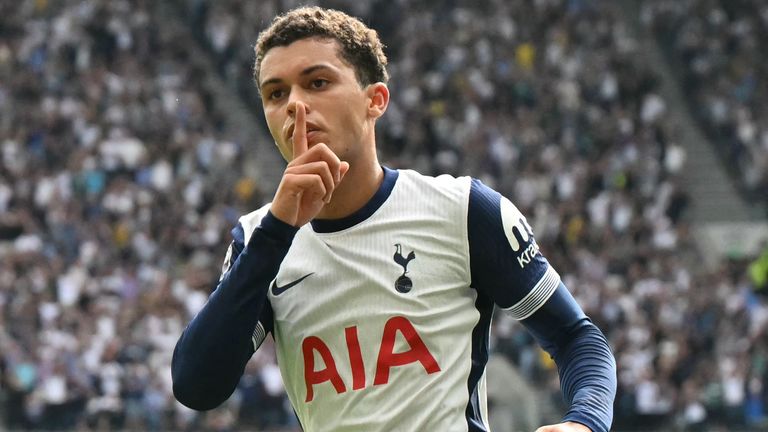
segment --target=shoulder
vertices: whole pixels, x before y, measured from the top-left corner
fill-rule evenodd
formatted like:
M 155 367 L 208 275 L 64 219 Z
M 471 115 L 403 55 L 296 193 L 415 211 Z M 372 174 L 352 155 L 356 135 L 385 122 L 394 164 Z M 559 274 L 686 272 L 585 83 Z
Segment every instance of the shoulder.
M 410 181 L 420 182 L 428 184 L 439 185 L 445 185 L 445 186 L 462 184 L 470 182 L 472 178 L 468 176 L 464 176 L 456 177 L 449 174 L 443 174 L 435 176 L 426 175 L 414 170 L 408 169 L 399 169 L 399 174 Z
M 414 188 L 417 190 L 438 195 L 452 196 L 459 195 L 467 195 L 469 191 L 472 180 L 472 178 L 467 176 L 457 177 L 448 174 L 444 174 L 437 176 L 431 176 L 425 175 L 413 170 L 400 170 L 401 182 L 406 187 Z
M 247 244 L 255 228 L 260 225 L 261 221 L 271 208 L 271 202 L 254 211 L 241 216 L 238 221 L 239 226 L 242 228 L 244 236 L 243 244 Z
M 510 201 L 494 189 L 476 178 L 467 176 L 455 177 L 451 175 L 445 174 L 434 177 L 420 174 L 414 171 L 402 170 L 404 178 L 411 181 L 414 188 L 424 194 L 431 196 L 444 197 L 449 201 L 460 205 L 464 208 L 479 209 L 481 213 L 498 213 L 499 207 L 503 210 L 514 209 L 514 213 L 517 213 L 516 208 Z
M 437 176 L 424 175 L 412 170 L 400 170 L 400 177 L 394 191 L 394 195 L 404 210 L 412 210 L 418 214 L 437 216 L 460 224 L 464 223 L 468 205 L 471 186 L 471 177 L 455 177 L 446 174 Z

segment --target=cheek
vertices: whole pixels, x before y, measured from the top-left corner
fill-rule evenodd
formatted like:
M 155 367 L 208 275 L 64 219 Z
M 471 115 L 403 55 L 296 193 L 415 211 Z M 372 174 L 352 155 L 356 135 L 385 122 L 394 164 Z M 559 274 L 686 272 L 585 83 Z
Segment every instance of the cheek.
M 282 125 L 274 125 L 268 121 L 268 128 L 276 146 L 283 157 L 286 161 L 290 162 L 290 152 L 292 149 L 288 148 L 287 144 L 282 141 L 281 136 Z
M 280 123 L 278 121 L 269 117 L 266 117 L 267 125 L 270 132 L 273 138 L 277 139 L 278 136 L 279 138 L 279 133 L 281 126 L 277 123 Z
M 282 130 L 283 123 L 278 119 L 270 115 L 266 115 L 265 117 L 269 131 L 278 146 L 281 146 L 280 142 Z
M 345 106 L 344 115 L 342 119 L 345 127 L 349 133 L 356 135 L 360 135 L 365 127 L 366 113 L 364 109 L 362 109 L 360 104 L 351 102 Z

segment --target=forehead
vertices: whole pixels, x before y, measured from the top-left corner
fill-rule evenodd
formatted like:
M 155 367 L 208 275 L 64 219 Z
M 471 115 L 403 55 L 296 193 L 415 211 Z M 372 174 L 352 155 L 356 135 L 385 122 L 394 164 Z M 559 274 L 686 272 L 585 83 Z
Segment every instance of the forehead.
M 354 75 L 353 67 L 342 59 L 340 44 L 335 39 L 325 38 L 305 38 L 293 42 L 286 46 L 279 46 L 271 48 L 265 55 L 261 63 L 260 78 L 262 83 L 276 78 L 283 79 L 300 73 L 307 68 L 321 64 L 329 65 L 343 72 L 347 70 Z

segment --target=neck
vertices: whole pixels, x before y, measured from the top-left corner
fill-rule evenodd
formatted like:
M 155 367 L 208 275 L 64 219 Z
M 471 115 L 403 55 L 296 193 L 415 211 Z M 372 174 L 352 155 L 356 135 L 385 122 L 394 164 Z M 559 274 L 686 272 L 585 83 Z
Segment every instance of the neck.
M 326 204 L 316 217 L 318 219 L 339 219 L 351 215 L 365 205 L 373 196 L 379 188 L 384 178 L 384 172 L 377 159 L 373 158 L 365 162 L 351 163 L 349 170 L 334 191 L 330 203 Z

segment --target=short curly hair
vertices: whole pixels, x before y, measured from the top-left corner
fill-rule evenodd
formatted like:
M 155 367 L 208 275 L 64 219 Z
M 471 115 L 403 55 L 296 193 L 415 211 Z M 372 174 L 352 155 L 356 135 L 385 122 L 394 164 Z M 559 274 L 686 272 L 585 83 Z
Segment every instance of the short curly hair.
M 298 40 L 315 37 L 333 39 L 339 42 L 341 57 L 354 68 L 357 80 L 363 86 L 378 82 L 387 82 L 389 77 L 386 69 L 387 59 L 383 51 L 383 46 L 376 31 L 368 27 L 358 19 L 340 11 L 313 6 L 296 8 L 274 18 L 270 26 L 259 34 L 255 48 L 255 62 L 253 72 L 253 77 L 258 89 L 262 61 L 267 52 L 274 47 L 287 46 Z

